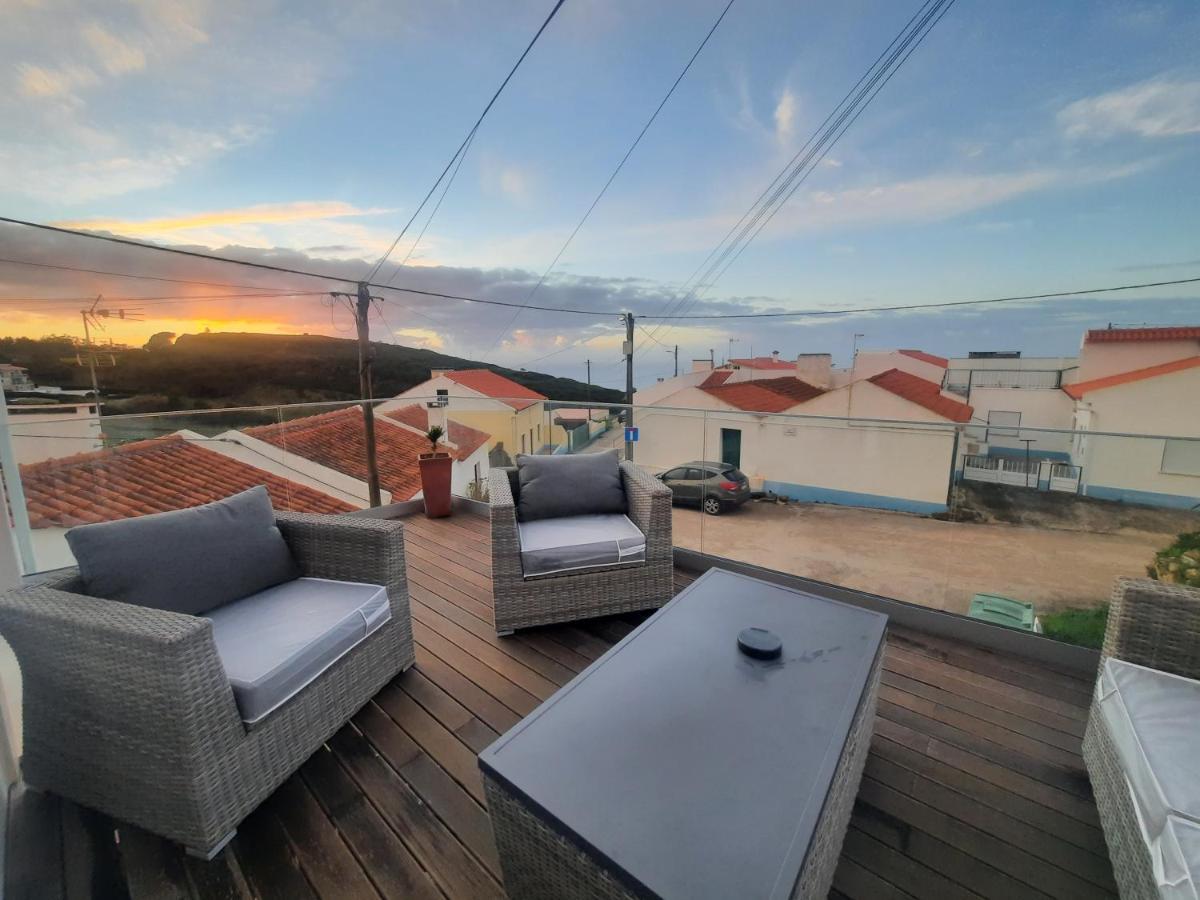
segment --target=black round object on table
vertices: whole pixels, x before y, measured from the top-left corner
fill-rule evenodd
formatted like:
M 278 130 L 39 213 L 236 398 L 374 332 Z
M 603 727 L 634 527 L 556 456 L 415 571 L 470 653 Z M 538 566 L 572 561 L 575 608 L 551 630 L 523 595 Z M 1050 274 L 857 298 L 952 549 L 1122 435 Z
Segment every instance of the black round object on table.
M 749 627 L 742 630 L 738 636 L 738 646 L 740 651 L 746 655 L 756 659 L 765 660 L 779 659 L 782 652 L 782 640 L 772 632 L 766 629 L 755 627 Z

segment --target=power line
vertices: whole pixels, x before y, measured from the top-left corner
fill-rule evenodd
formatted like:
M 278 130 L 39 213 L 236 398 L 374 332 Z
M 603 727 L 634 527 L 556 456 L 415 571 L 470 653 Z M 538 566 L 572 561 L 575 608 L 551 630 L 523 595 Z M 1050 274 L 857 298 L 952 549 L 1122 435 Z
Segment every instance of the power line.
M 1026 301 L 1034 301 L 1140 289 L 1200 283 L 1200 276 L 1182 279 L 1025 295 L 981 299 L 959 300 L 922 304 L 897 305 L 880 307 L 849 308 L 836 310 L 733 314 L 694 314 L 662 316 L 658 318 L 677 320 L 726 319 L 750 319 L 820 317 L 872 313 L 907 311 Z
M 267 286 L 222 282 L 213 282 L 104 270 L 0 257 L 0 263 L 90 274 L 200 286 L 255 290 L 280 290 Z M 73 235 L 84 237 L 101 237 L 87 232 L 67 232 Z M 152 249 L 169 249 L 157 246 L 132 242 L 136 246 Z M 16 223 L 36 227 L 42 227 L 31 223 Z M 221 260 L 241 264 L 241 260 Z M 0 219 L 0 221 L 16 221 Z
M 678 87 L 731 8 L 735 0 L 729 0 L 703 38 L 615 168 L 527 296 L 526 302 L 530 301 L 539 290 L 608 190 Z M 522 311 L 517 310 L 493 343 L 491 349 L 509 332 Z
M 664 313 L 683 310 L 695 302 L 701 292 L 711 288 L 716 279 L 707 281 L 729 258 L 736 248 L 738 256 L 746 244 L 758 235 L 756 230 L 747 242 L 747 236 L 772 206 L 777 210 L 798 186 L 815 167 L 908 57 L 905 52 L 918 34 L 921 41 L 955 0 L 925 0 L 892 41 L 877 57 L 816 130 L 723 237 L 683 285 L 696 281 L 689 290 L 666 305 Z M 882 83 L 878 83 L 885 72 L 889 73 Z M 800 183 L 795 180 L 807 169 Z M 657 335 L 661 324 L 653 330 Z
M 286 267 L 204 253 L 174 247 L 150 244 L 116 236 L 76 230 L 0 216 L 0 222 L 77 237 L 81 237 L 144 249 L 150 249 L 182 256 L 249 267 L 263 270 L 348 284 L 355 284 L 359 279 L 317 273 Z
M 459 147 L 451 158 L 399 234 L 371 271 L 366 280 L 370 281 L 376 277 L 382 267 L 419 214 L 460 155 L 464 155 L 467 147 L 488 113 L 542 34 L 561 8 L 565 0 L 557 1 L 531 40 L 494 93 Z

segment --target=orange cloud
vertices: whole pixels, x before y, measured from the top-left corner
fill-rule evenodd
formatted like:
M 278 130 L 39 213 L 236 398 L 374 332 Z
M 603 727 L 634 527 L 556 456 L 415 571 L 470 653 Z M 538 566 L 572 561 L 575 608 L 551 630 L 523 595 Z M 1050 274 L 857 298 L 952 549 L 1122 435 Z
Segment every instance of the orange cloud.
M 326 219 L 378 215 L 390 210 L 374 208 L 361 209 L 343 201 L 299 201 L 290 203 L 252 205 L 244 208 L 201 212 L 183 216 L 140 220 L 112 219 L 94 219 L 61 221 L 54 224 L 67 228 L 111 232 L 133 237 L 144 237 L 167 232 L 235 225 L 277 224 Z

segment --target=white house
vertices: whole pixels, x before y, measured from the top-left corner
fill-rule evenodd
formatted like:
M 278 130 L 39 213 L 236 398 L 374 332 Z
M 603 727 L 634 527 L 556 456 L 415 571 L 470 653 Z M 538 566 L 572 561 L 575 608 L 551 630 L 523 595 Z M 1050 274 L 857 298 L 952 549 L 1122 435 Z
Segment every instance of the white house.
M 971 420 L 971 407 L 940 389 L 940 380 L 928 380 L 898 367 L 872 373 L 870 377 L 841 384 L 826 353 L 799 357 L 796 363 L 764 368 L 741 367 L 738 363 L 712 371 L 693 372 L 662 383 L 635 399 L 644 406 L 636 412 L 640 433 L 634 459 L 653 468 L 666 468 L 695 459 L 718 460 L 739 466 L 757 488 L 795 499 L 928 513 L 944 511 L 954 465 L 956 425 Z M 940 367 L 907 353 L 905 367 L 931 372 Z
M 1074 426 L 1079 432 L 1096 431 L 1157 437 L 1147 438 L 1076 434 L 1071 460 L 1082 468 L 1082 492 L 1091 497 L 1186 509 L 1200 506 L 1200 325 L 1191 327 L 1106 329 L 1087 332 L 1080 358 L 1080 374 L 1091 375 L 1065 387 L 1065 392 L 1075 401 Z
M 29 376 L 26 368 L 7 363 L 0 363 L 0 388 L 6 391 L 29 391 L 34 390 L 35 384 Z
M 95 402 L 81 398 L 76 402 L 10 402 L 6 410 L 12 449 L 17 464 L 21 465 L 93 451 L 103 447 L 103 436 Z M 75 398 L 64 396 L 64 401 L 71 401 Z
M 377 407 L 381 413 L 409 406 L 414 402 L 448 406 L 457 421 L 489 434 L 489 450 L 497 448 L 510 457 L 518 453 L 535 453 L 543 449 L 551 440 L 551 423 L 546 416 L 545 396 L 488 369 L 455 370 L 447 369 L 433 369 L 428 380 L 400 394 Z

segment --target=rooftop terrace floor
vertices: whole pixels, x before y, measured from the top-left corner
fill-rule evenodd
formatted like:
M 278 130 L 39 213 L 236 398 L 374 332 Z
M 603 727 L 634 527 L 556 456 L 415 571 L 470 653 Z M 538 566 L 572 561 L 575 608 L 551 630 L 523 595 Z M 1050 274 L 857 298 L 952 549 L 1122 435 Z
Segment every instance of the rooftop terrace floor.
M 344 898 L 351 897 L 503 897 L 500 874 L 475 755 L 627 633 L 643 616 L 620 617 L 539 629 L 499 640 L 492 630 L 489 533 L 486 519 L 458 513 L 449 520 L 405 519 L 408 571 L 416 644 L 416 666 L 397 678 L 242 824 L 233 843 L 211 863 L 194 860 L 166 841 L 54 797 L 17 787 L 11 801 L 7 877 L 7 897 L 178 897 Z M 1111 869 L 1080 751 L 1091 686 L 1079 677 L 1006 655 L 895 626 L 891 627 L 874 739 L 831 896 L 856 898 L 921 897 L 1115 897 Z M 693 577 L 677 569 L 677 590 Z

